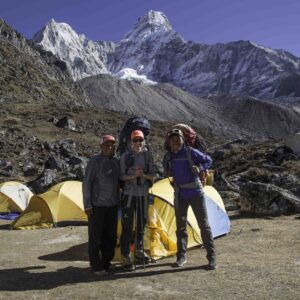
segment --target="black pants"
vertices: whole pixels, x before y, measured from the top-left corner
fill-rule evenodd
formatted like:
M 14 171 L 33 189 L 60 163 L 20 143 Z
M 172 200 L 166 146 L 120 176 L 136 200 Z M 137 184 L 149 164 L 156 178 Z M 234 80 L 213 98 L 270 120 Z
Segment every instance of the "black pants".
M 187 226 L 187 215 L 188 207 L 191 206 L 192 208 L 201 232 L 201 236 L 204 246 L 207 251 L 207 258 L 209 259 L 216 256 L 215 251 L 213 238 L 210 226 L 208 222 L 207 211 L 204 196 L 201 195 L 187 199 L 179 198 L 177 208 L 175 209 L 176 223 L 177 229 L 176 233 L 177 239 L 177 258 L 185 257 L 187 252 L 188 239 Z
M 117 206 L 109 207 L 100 207 L 94 206 L 92 215 L 89 217 L 88 224 L 89 240 L 88 245 L 88 249 L 90 264 L 92 270 L 97 271 L 104 269 L 107 269 L 110 263 L 114 256 L 117 237 L 117 223 L 118 221 Z
M 137 197 L 133 196 L 131 200 L 131 204 L 128 208 L 128 195 L 123 195 L 121 204 L 122 212 L 122 232 L 120 240 L 121 246 L 121 254 L 126 257 L 130 252 L 130 242 L 134 239 L 133 234 L 133 225 L 135 222 L 134 220 L 135 216 L 135 212 L 137 212 L 137 231 L 136 250 L 142 250 L 143 246 L 144 229 L 147 222 L 147 215 L 145 214 L 144 201 L 144 197 Z

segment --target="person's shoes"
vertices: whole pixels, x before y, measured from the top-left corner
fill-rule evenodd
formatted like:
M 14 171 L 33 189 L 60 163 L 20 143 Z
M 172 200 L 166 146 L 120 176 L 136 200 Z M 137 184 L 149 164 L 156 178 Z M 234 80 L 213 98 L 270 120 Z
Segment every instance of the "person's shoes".
M 177 258 L 176 262 L 173 264 L 173 267 L 182 267 L 187 263 L 187 259 L 184 257 L 180 257 L 182 258 Z
M 150 263 L 151 259 L 149 255 L 145 252 L 141 250 L 137 250 L 135 254 L 135 258 L 137 262 L 148 264 Z
M 116 270 L 116 265 L 109 263 L 107 267 L 105 267 L 105 271 L 110 272 L 112 272 Z
M 91 271 L 92 275 L 97 276 L 104 276 L 108 274 L 108 271 L 103 269 L 101 270 L 96 269 L 98 270 L 96 270 L 92 269 Z
M 213 270 L 217 269 L 216 258 L 214 257 L 210 258 L 207 260 L 209 261 L 208 264 L 208 268 L 209 270 Z
M 129 254 L 125 256 L 122 255 L 121 258 L 121 265 L 123 269 L 128 270 L 134 270 L 134 267 L 132 259 L 130 254 Z

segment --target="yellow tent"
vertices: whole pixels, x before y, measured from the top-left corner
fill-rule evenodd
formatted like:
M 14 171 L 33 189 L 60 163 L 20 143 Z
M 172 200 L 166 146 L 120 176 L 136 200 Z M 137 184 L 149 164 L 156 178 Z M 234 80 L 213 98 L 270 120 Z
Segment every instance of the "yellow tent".
M 21 212 L 27 207 L 31 197 L 33 196 L 33 193 L 23 184 L 19 182 L 11 181 L 3 183 L 0 184 L 0 212 Z
M 29 205 L 27 208 L 10 226 L 14 229 L 24 229 L 47 228 L 62 224 L 87 222 L 87 217 L 83 209 L 82 188 L 82 183 L 78 181 L 65 181 L 67 182 L 60 183 L 52 187 L 46 192 L 32 197 Z
M 149 193 L 154 201 L 154 205 L 150 206 L 149 213 L 149 221 L 145 236 L 145 249 L 149 252 L 151 257 L 155 259 L 175 254 L 177 250 L 176 241 L 176 227 L 174 207 L 174 191 L 168 179 L 164 179 L 154 184 Z M 228 233 L 230 229 L 230 222 L 222 200 L 217 191 L 211 186 L 205 186 L 204 190 L 209 222 L 211 227 L 214 238 Z M 203 244 L 196 219 L 191 208 L 188 209 L 188 248 Z

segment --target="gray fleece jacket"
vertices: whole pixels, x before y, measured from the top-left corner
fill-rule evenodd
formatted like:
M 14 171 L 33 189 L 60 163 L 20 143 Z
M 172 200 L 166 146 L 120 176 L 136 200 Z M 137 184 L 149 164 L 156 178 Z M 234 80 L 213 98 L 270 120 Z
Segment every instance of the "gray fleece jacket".
M 90 160 L 85 171 L 85 175 L 83 181 L 83 202 L 85 210 L 94 206 L 101 206 L 108 207 L 113 206 L 118 204 L 119 200 L 119 194 L 120 184 L 119 186 L 120 169 L 119 160 L 115 157 L 107 157 L 102 154 L 98 154 L 90 159 Z

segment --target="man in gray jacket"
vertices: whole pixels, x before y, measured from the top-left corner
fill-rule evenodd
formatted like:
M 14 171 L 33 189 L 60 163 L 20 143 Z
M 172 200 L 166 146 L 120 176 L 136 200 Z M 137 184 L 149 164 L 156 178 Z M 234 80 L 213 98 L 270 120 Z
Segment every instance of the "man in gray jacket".
M 83 200 L 85 212 L 88 216 L 88 228 L 89 234 L 88 249 L 91 271 L 96 275 L 100 274 L 104 271 L 109 271 L 111 267 L 111 260 L 114 258 L 117 236 L 118 211 L 117 207 L 119 200 L 119 180 L 120 172 L 119 161 L 115 156 L 115 147 L 116 141 L 114 137 L 110 135 L 104 135 L 101 139 L 100 147 L 101 153 L 91 158 L 87 166 L 83 182 Z

